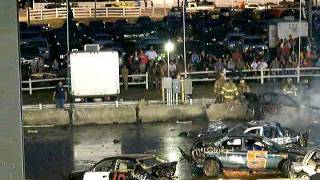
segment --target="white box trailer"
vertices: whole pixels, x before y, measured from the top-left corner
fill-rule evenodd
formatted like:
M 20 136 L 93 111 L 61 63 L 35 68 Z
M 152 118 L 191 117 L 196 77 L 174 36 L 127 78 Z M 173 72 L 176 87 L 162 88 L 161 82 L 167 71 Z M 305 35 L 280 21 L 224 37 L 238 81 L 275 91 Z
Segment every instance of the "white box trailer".
M 120 93 L 119 70 L 119 56 L 117 51 L 100 51 L 96 52 L 74 52 L 70 54 L 71 76 L 71 82 L 72 92 L 74 97 L 102 97 L 108 95 L 116 95 Z
M 275 48 L 276 45 L 278 40 L 283 39 L 289 39 L 289 35 L 291 35 L 293 39 L 294 38 L 298 38 L 299 36 L 299 21 L 278 21 L 269 24 L 269 47 L 271 48 Z M 308 37 L 308 22 L 303 20 L 302 22 L 301 20 L 301 29 L 300 33 L 301 37 Z

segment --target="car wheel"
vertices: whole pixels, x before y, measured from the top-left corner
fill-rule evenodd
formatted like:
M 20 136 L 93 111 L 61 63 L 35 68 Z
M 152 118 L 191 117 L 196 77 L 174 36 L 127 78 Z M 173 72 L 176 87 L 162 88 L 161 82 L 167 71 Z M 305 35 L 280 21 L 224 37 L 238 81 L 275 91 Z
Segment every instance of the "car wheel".
M 218 162 L 214 160 L 206 160 L 204 164 L 204 168 L 203 171 L 205 176 L 210 177 L 215 177 L 219 176 L 220 172 L 220 166 Z
M 309 175 L 307 173 L 303 172 L 299 172 L 297 175 L 297 178 L 307 178 L 305 179 L 309 178 Z
M 282 174 L 284 177 L 288 177 L 289 176 L 289 172 L 291 163 L 289 160 L 286 160 L 282 162 L 280 168 L 280 170 Z

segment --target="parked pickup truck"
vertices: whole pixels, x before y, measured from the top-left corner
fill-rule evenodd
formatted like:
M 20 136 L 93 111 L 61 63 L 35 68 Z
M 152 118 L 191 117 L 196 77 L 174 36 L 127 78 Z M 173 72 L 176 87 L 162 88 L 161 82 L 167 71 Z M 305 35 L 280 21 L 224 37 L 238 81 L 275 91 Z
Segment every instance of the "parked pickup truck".
M 216 6 L 215 5 L 213 2 L 208 2 L 198 3 L 194 2 L 190 2 L 188 3 L 187 12 L 196 12 L 200 10 L 205 10 L 214 11 Z

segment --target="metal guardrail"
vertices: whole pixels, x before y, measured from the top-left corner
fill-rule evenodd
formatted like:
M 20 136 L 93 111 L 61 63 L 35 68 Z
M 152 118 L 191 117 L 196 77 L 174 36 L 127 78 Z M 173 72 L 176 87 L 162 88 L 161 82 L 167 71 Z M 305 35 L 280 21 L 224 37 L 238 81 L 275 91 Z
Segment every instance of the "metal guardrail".
M 30 79 L 26 81 L 21 81 L 22 85 L 24 84 L 28 84 L 28 87 L 22 87 L 21 90 L 24 91 L 29 91 L 29 94 L 32 95 L 33 91 L 42 90 L 54 89 L 57 86 L 48 86 L 38 87 L 40 86 L 34 87 L 33 85 L 34 83 L 49 82 L 56 82 L 56 84 L 60 81 L 65 81 L 68 79 L 66 78 L 52 78 L 50 79 Z M 132 78 L 133 78 L 133 81 L 128 82 L 128 86 L 137 85 L 144 85 L 147 91 L 149 87 L 148 77 L 148 73 L 144 74 L 130 75 L 127 77 Z M 139 78 L 138 82 L 134 80 L 134 78 Z M 120 85 L 123 85 L 123 82 L 120 82 Z M 122 75 L 120 75 L 121 80 L 122 79 Z M 65 87 L 68 87 L 68 85 L 65 85 Z M 141 82 L 141 78 L 143 79 Z
M 102 8 L 100 7 L 95 9 L 90 7 L 81 7 L 77 8 L 72 8 L 72 10 L 74 18 L 83 18 L 100 17 L 104 18 L 113 17 L 132 17 L 147 16 L 151 16 L 153 17 L 155 13 L 154 8 L 129 7 L 117 8 L 119 7 L 108 7 Z M 39 20 L 63 18 L 67 18 L 67 8 L 62 7 L 64 8 L 48 9 L 30 9 L 29 13 L 31 21 L 32 20 Z M 28 13 L 27 16 L 28 18 Z

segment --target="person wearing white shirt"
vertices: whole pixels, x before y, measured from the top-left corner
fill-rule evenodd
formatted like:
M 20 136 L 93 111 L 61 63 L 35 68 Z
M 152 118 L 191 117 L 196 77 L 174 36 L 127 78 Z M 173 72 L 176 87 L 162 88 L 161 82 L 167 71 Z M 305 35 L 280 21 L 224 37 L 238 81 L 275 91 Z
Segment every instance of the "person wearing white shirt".
M 155 60 L 157 58 L 157 54 L 155 50 L 154 51 L 152 46 L 151 45 L 150 50 L 148 50 L 145 54 L 148 58 L 150 60 Z

